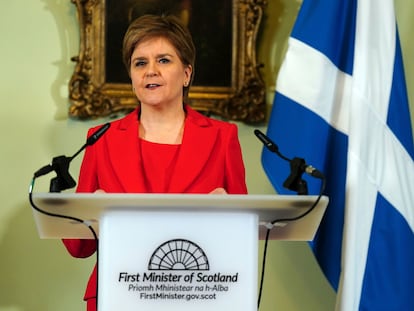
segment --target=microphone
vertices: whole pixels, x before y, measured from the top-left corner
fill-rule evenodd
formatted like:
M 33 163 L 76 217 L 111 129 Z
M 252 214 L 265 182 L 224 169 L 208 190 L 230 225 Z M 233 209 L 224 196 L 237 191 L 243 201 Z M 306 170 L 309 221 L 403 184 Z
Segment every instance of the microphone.
M 86 143 L 72 156 L 69 161 L 70 161 L 74 158 L 88 146 L 90 146 L 96 143 L 103 135 L 109 128 L 111 124 L 110 123 L 106 123 L 99 128 L 93 133 L 88 137 Z
M 110 125 L 110 123 L 107 123 L 102 126 L 95 132 L 89 137 L 87 139 L 86 143 L 83 147 L 82 149 L 86 147 L 86 146 L 90 146 L 92 145 L 103 136 L 104 133 L 109 129 Z
M 280 157 L 288 162 L 292 161 L 291 160 L 280 153 L 279 150 L 278 146 L 267 136 L 259 130 L 255 128 L 254 133 L 259 139 L 271 152 L 275 153 Z
M 95 131 L 87 140 L 85 144 L 73 155 L 71 157 L 61 156 L 54 157 L 51 164 L 46 165 L 41 168 L 34 173 L 34 178 L 40 177 L 49 173 L 52 171 L 56 172 L 57 176 L 51 180 L 50 188 L 50 192 L 57 192 L 74 187 L 76 183 L 70 175 L 68 171 L 70 162 L 81 152 L 88 146 L 90 146 L 97 142 L 110 127 L 110 123 L 106 123 Z
M 277 145 L 267 136 L 259 130 L 255 128 L 254 133 L 265 146 L 272 152 L 277 154 L 281 158 L 290 163 L 291 174 L 289 176 L 285 181 L 283 185 L 286 188 L 297 192 L 300 194 L 307 194 L 307 186 L 305 181 L 301 177 L 304 172 L 313 177 L 321 179 L 325 178 L 323 174 L 318 170 L 312 166 L 307 164 L 304 159 L 296 157 L 292 159 L 290 159 L 281 154 Z
M 259 130 L 255 128 L 254 133 L 270 151 L 275 153 L 279 152 L 278 147 L 272 140 Z

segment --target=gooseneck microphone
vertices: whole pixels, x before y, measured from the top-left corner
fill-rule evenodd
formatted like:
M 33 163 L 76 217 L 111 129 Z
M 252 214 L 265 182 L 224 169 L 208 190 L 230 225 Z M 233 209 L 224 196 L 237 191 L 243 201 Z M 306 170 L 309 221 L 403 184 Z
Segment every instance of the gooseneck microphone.
M 50 187 L 50 192 L 59 192 L 68 189 L 73 188 L 76 184 L 75 180 L 70 176 L 69 171 L 69 165 L 72 160 L 81 152 L 88 146 L 90 146 L 97 142 L 110 127 L 110 123 L 106 123 L 95 131 L 93 134 L 88 137 L 86 143 L 73 155 L 71 157 L 61 156 L 54 157 L 51 164 L 46 165 L 41 168 L 34 173 L 34 178 L 36 178 L 47 174 L 51 172 L 51 171 L 55 171 L 57 176 L 51 180 Z
M 316 178 L 323 179 L 325 178 L 323 174 L 318 170 L 312 166 L 307 164 L 304 159 L 296 157 L 292 159 L 289 158 L 280 153 L 278 146 L 267 136 L 259 130 L 255 128 L 254 133 L 259 139 L 267 148 L 270 151 L 277 154 L 281 158 L 286 161 L 290 163 L 291 174 L 285 181 L 283 184 L 284 187 L 290 190 L 295 191 L 299 194 L 307 194 L 308 191 L 306 182 L 301 178 L 302 174 L 306 173 Z

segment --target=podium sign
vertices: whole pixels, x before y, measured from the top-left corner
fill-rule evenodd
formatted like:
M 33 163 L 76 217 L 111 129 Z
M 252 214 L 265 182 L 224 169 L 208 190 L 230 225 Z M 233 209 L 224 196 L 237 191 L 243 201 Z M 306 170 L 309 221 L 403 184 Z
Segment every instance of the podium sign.
M 221 213 L 219 217 L 214 213 L 162 212 L 130 212 L 107 212 L 101 220 L 99 272 L 98 311 L 124 310 L 161 311 L 228 310 L 251 311 L 257 309 L 257 288 L 258 218 L 256 214 Z

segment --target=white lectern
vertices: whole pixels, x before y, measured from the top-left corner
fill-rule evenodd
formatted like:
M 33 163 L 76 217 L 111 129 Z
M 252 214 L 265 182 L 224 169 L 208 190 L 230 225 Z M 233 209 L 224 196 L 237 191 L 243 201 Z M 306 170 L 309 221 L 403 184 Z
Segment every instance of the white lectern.
M 317 196 L 243 195 L 142 194 L 85 194 L 39 193 L 33 195 L 33 202 L 40 209 L 52 213 L 79 218 L 92 225 L 99 236 L 99 264 L 98 311 L 129 310 L 151 311 L 176 310 L 184 311 L 225 310 L 253 311 L 257 309 L 257 274 L 258 240 L 263 238 L 268 224 L 276 220 L 295 218 L 310 209 L 316 200 Z M 313 239 L 328 203 L 328 197 L 322 197 L 317 206 L 306 216 L 297 220 L 277 222 L 270 235 L 270 239 L 305 241 Z M 40 238 L 93 238 L 90 230 L 83 224 L 65 219 L 48 216 L 33 210 Z

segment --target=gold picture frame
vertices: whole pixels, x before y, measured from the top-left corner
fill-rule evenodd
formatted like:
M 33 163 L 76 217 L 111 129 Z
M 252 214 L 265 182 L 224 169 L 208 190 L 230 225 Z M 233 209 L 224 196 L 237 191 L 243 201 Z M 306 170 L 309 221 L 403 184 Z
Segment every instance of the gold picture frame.
M 226 0 L 231 2 L 231 52 L 231 73 L 228 85 L 223 86 L 205 85 L 194 85 L 190 88 L 189 103 L 194 109 L 203 113 L 229 120 L 242 121 L 248 124 L 264 123 L 266 116 L 265 87 L 256 58 L 256 40 L 263 14 L 266 0 Z M 106 52 L 106 37 L 107 25 L 106 20 L 110 14 L 107 10 L 107 0 L 70 0 L 76 5 L 80 30 L 80 40 L 79 55 L 72 58 L 76 65 L 69 84 L 69 96 L 70 102 L 69 113 L 70 117 L 81 119 L 88 119 L 116 115 L 121 112 L 126 112 L 136 108 L 137 100 L 132 91 L 129 83 L 106 82 L 106 63 L 108 56 Z M 196 67 L 197 72 L 215 65 L 209 64 L 201 64 L 202 68 Z M 221 4 L 223 0 L 216 0 Z

